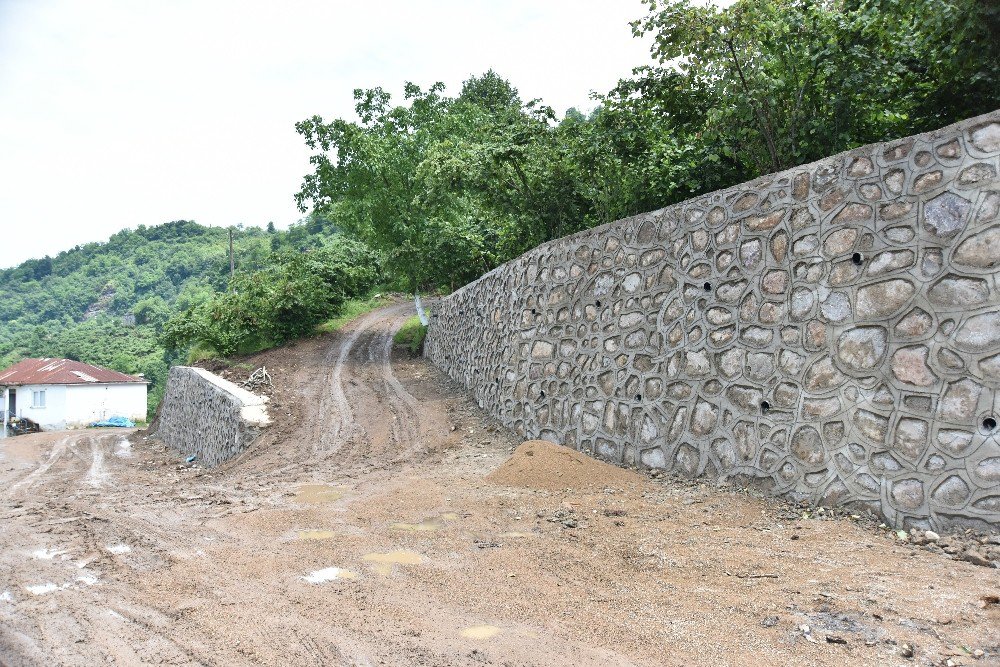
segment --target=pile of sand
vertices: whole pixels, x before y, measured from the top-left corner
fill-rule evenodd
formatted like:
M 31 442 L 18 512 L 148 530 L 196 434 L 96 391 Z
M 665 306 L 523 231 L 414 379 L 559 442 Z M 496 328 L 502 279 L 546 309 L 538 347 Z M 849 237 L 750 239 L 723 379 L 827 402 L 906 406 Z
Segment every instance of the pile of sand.
M 541 440 L 531 440 L 519 446 L 505 463 L 484 478 L 488 481 L 498 485 L 549 490 L 584 489 L 624 488 L 643 483 L 645 479 L 632 472 L 596 460 L 569 448 Z

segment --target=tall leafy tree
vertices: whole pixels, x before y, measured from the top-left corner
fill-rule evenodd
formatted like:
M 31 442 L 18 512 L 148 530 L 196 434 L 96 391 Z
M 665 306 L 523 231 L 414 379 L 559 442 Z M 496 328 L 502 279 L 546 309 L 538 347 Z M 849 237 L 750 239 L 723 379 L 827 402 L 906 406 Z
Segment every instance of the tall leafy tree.
M 654 36 L 653 54 L 662 66 L 638 70 L 638 80 L 622 83 L 612 101 L 628 108 L 637 90 L 675 128 L 714 148 L 719 161 L 734 160 L 748 176 L 775 171 L 858 145 L 931 128 L 994 108 L 1000 98 L 1000 49 L 997 44 L 996 3 L 976 0 L 740 0 L 726 8 L 696 4 L 690 0 L 647 0 L 649 15 L 633 23 L 634 34 Z
M 459 201 L 447 192 L 426 190 L 427 173 L 420 165 L 448 137 L 450 100 L 442 95 L 443 84 L 435 84 L 425 91 L 411 83 L 405 84 L 404 105 L 392 106 L 390 95 L 381 88 L 355 91 L 357 122 L 340 119 L 327 123 L 318 115 L 295 125 L 315 154 L 310 158 L 314 171 L 305 177 L 296 201 L 304 212 L 308 202 L 343 228 L 385 253 L 388 261 L 413 289 L 441 277 L 442 269 L 459 257 L 463 263 L 476 254 L 477 237 L 469 228 Z

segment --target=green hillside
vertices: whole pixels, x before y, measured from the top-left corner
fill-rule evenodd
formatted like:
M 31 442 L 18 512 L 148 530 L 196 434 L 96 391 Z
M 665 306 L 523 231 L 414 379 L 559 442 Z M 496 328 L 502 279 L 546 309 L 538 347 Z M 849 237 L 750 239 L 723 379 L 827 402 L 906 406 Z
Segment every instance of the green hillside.
M 191 221 L 177 221 L 155 226 L 121 231 L 102 243 L 90 243 L 41 259 L 33 259 L 0 273 L 0 369 L 26 356 L 68 357 L 133 374 L 142 373 L 151 380 L 150 407 L 158 402 L 169 365 L 182 360 L 184 349 L 169 351 L 163 345 L 162 329 L 169 319 L 210 301 L 216 294 L 227 292 L 229 280 L 229 229 L 203 226 Z M 328 222 L 314 217 L 309 222 L 293 226 L 289 231 L 255 228 L 234 228 L 234 255 L 239 276 L 256 275 L 273 265 L 276 258 L 306 250 L 319 251 L 336 242 L 337 234 Z

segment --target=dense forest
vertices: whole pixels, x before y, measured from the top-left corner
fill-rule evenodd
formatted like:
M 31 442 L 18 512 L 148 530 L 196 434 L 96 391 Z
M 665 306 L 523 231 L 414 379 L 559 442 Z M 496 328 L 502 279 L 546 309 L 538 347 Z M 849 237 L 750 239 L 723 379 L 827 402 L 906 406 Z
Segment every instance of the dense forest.
M 314 155 L 296 198 L 306 218 L 286 231 L 254 228 L 235 229 L 237 272 L 229 277 L 228 231 L 184 221 L 123 231 L 110 238 L 0 272 L 0 367 L 27 355 L 65 356 L 145 375 L 154 382 L 149 404 L 156 405 L 169 364 L 194 354 L 230 355 L 276 344 L 303 334 L 338 313 L 344 303 L 382 285 L 408 291 L 453 289 L 544 241 L 868 143 L 928 130 L 996 108 L 1000 99 L 1000 4 L 995 0 L 740 0 L 724 10 L 683 0 L 646 0 L 647 13 L 631 24 L 635 36 L 652 36 L 655 65 L 637 68 L 610 91 L 594 95 L 595 109 L 585 114 L 573 109 L 559 115 L 541 100 L 523 100 L 514 85 L 492 70 L 467 80 L 453 97 L 440 82 L 424 87 L 408 82 L 399 104 L 381 87 L 355 90 L 356 118 L 327 120 L 317 115 L 295 125 Z

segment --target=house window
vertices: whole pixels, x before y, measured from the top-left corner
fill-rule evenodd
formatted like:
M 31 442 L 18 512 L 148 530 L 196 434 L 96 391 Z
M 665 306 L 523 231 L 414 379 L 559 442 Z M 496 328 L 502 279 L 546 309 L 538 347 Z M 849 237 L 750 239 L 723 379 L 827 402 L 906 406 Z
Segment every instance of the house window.
M 32 408 L 46 408 L 46 390 L 32 390 Z

